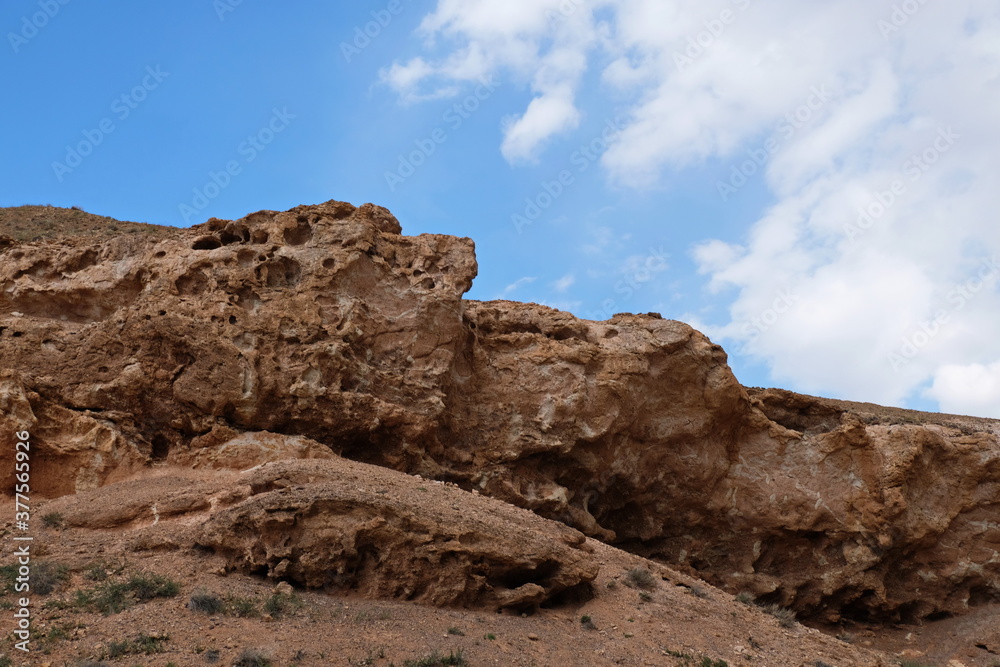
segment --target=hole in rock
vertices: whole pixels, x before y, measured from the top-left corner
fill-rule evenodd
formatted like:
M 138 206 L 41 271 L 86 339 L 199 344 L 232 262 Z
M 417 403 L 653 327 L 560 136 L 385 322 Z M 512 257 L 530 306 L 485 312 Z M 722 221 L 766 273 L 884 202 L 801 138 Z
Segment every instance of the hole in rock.
M 196 239 L 192 245 L 192 249 L 197 250 L 209 250 L 221 247 L 222 243 L 219 239 L 213 236 L 206 236 Z
M 286 228 L 283 233 L 284 241 L 290 245 L 301 245 L 307 243 L 312 237 L 313 233 L 312 228 L 309 223 L 303 220 L 299 220 L 295 227 Z
M 161 461 L 166 459 L 169 453 L 170 447 L 170 443 L 168 439 L 161 434 L 155 434 L 152 440 L 152 445 L 151 458 L 155 461 Z

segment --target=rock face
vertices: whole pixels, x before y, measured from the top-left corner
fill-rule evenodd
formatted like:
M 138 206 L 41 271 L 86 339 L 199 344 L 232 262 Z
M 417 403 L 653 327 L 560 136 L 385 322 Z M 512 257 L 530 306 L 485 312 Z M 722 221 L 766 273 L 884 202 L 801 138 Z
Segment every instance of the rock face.
M 260 211 L 237 221 L 215 221 L 162 238 L 43 241 L 0 248 L 0 350 L 7 371 L 0 382 L 4 470 L 9 470 L 14 428 L 30 427 L 36 443 L 36 492 L 59 496 L 125 478 L 143 464 L 159 462 L 197 467 L 246 467 L 277 459 L 324 457 L 323 447 L 346 457 L 457 484 L 534 511 L 604 540 L 690 568 L 713 583 L 794 607 L 801 615 L 912 619 L 964 610 L 1000 595 L 1000 422 L 923 415 L 741 387 L 729 369 L 724 351 L 690 326 L 654 315 L 620 315 L 604 322 L 587 321 L 535 304 L 463 301 L 477 269 L 471 240 L 432 235 L 404 237 L 395 218 L 379 207 L 330 202 L 283 212 Z M 269 514 L 293 516 L 322 532 L 326 513 L 343 519 L 336 490 L 307 501 L 293 495 L 269 497 L 223 519 L 212 545 L 249 567 L 286 568 L 312 583 L 321 575 L 299 566 L 309 548 L 290 559 L 263 538 L 258 546 L 221 539 L 235 526 L 266 535 Z M 411 520 L 382 506 L 387 526 Z M 430 531 L 434 545 L 459 539 L 452 533 Z M 276 436 L 302 436 L 299 441 L 265 444 Z M 404 548 L 386 537 L 389 551 Z
M 201 482 L 179 474 L 132 481 L 96 489 L 50 503 L 46 510 L 59 512 L 68 526 L 95 529 L 131 529 L 138 548 L 205 547 L 226 557 L 229 569 L 291 581 L 309 588 L 356 591 L 367 597 L 404 599 L 440 606 L 525 610 L 562 598 L 587 599 L 599 567 L 582 533 L 524 510 L 450 486 L 330 455 L 325 460 L 272 462 L 231 477 L 207 474 Z M 271 435 L 271 444 L 284 442 L 289 449 L 303 445 L 300 438 Z

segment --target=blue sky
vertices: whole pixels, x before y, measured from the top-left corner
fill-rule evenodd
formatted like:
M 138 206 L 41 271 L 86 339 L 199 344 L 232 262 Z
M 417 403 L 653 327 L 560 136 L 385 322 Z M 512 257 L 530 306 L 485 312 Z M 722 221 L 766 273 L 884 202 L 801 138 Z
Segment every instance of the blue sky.
M 391 0 L 350 3 L 298 3 L 289 11 L 271 3 L 212 0 L 160 3 L 8 0 L 0 8 L 2 74 L 8 94 L 0 143 L 0 205 L 54 204 L 127 219 L 179 226 L 332 199 L 383 204 L 401 220 L 405 234 L 444 233 L 474 238 L 481 270 L 469 298 L 536 301 L 594 320 L 620 312 L 654 312 L 689 322 L 723 345 L 740 382 L 851 399 L 1000 417 L 1000 227 L 997 222 L 1000 139 L 1000 7 L 986 0 L 798 3 L 787 0 L 712 0 L 695 5 L 665 0 Z

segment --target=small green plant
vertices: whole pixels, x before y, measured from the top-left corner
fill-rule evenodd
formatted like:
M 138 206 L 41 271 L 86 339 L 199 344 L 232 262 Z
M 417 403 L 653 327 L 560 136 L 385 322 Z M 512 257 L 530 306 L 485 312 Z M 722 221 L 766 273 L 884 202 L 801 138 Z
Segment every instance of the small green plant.
M 426 667 L 451 666 L 460 667 L 468 664 L 463 657 L 463 650 L 459 648 L 457 652 L 451 652 L 446 656 L 442 655 L 435 651 L 430 655 L 421 659 L 404 661 L 404 667 Z
M 596 626 L 593 621 L 591 616 L 587 615 L 582 615 L 580 621 L 581 625 L 584 629 L 591 630 L 596 630 Z
M 30 584 L 31 590 L 41 595 L 47 595 L 51 593 L 63 583 L 69 579 L 69 568 L 63 564 L 57 564 L 46 561 L 40 561 L 32 567 Z
M 264 611 L 273 618 L 278 618 L 293 613 L 303 605 L 302 600 L 295 594 L 286 594 L 275 592 L 268 598 L 264 604 Z
M 220 651 L 217 649 L 210 649 L 205 651 L 205 658 L 208 663 L 213 664 L 219 661 L 221 657 Z
M 271 667 L 272 661 L 259 651 L 255 649 L 248 648 L 243 650 L 233 663 L 233 667 Z
M 749 593 L 745 592 L 741 592 L 735 597 L 736 601 L 748 606 L 754 604 L 755 598 Z
M 9 564 L 8 565 L 0 566 L 0 594 L 6 594 L 14 592 L 14 588 L 18 574 L 18 569 L 17 565 Z
M 225 602 L 215 594 L 203 591 L 200 591 L 192 595 L 188 603 L 188 609 L 198 612 L 211 615 L 223 613 L 226 608 Z
M 142 602 L 161 597 L 172 597 L 178 594 L 180 589 L 179 584 L 161 575 L 141 572 L 133 575 L 125 581 L 105 581 L 95 588 L 77 590 L 73 604 L 78 607 L 93 609 L 107 615 L 120 612 L 138 602 Z
M 615 590 L 617 587 L 618 583 L 617 581 L 612 579 L 613 580 L 609 580 L 606 584 L 606 588 L 610 590 Z
M 58 512 L 50 512 L 42 515 L 42 522 L 45 527 L 56 529 L 64 527 L 64 515 Z
M 141 634 L 133 638 L 110 643 L 106 652 L 107 657 L 113 659 L 129 655 L 146 655 L 150 654 L 161 653 L 165 651 L 163 644 L 167 642 L 169 638 L 168 636 L 158 636 Z
M 645 591 L 639 591 L 639 598 L 644 602 L 649 602 L 653 600 L 653 596 L 649 592 Z
M 706 655 L 701 658 L 700 667 L 728 667 L 728 663 L 723 659 L 714 660 Z
M 626 579 L 626 584 L 634 588 L 638 588 L 646 590 L 651 590 L 656 588 L 657 584 L 655 576 L 645 568 L 637 567 L 628 571 Z
M 11 659 L 5 655 L 0 655 L 0 667 L 12 667 L 13 664 Z
M 496 640 L 496 635 L 493 633 L 488 633 L 483 637 L 487 640 L 492 641 Z
M 246 618 L 260 616 L 255 602 L 251 598 L 231 596 L 226 597 L 226 608 L 225 613 L 235 616 Z
M 769 604 L 771 605 L 762 606 L 763 611 L 776 618 L 781 626 L 786 628 L 790 628 L 794 626 L 796 619 L 795 613 L 791 610 L 776 604 Z
M 693 595 L 698 598 L 703 599 L 709 598 L 709 594 L 702 588 L 697 586 L 692 586 L 687 590 Z
M 465 636 L 465 634 L 462 630 L 457 627 L 452 626 L 447 629 L 447 633 L 450 635 L 461 636 Z
M 160 597 L 174 597 L 180 592 L 180 585 L 171 579 L 155 573 L 138 573 L 129 578 L 127 585 L 141 602 Z

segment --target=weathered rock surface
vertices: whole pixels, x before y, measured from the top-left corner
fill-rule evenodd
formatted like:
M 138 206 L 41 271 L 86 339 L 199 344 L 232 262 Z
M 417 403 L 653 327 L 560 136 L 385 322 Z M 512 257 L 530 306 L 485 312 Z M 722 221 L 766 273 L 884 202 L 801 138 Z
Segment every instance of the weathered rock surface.
M 7 369 L 0 398 L 13 408 L 0 436 L 8 471 L 13 427 L 29 419 L 37 445 L 38 492 L 57 495 L 99 486 L 145 462 L 238 468 L 283 457 L 315 458 L 320 450 L 296 446 L 280 451 L 234 439 L 247 432 L 305 436 L 346 457 L 456 483 L 569 524 L 587 534 L 679 564 L 732 591 L 746 590 L 818 617 L 916 618 L 965 610 L 1000 595 L 1000 422 L 911 413 L 741 387 L 727 365 L 724 351 L 690 326 L 653 315 L 623 315 L 593 323 L 535 304 L 462 301 L 477 271 L 472 241 L 436 235 L 401 236 L 398 222 L 382 208 L 329 202 L 281 213 L 262 211 L 233 222 L 216 220 L 165 238 L 43 241 L 0 248 L 0 351 Z M 337 506 L 333 499 L 284 508 L 276 497 L 231 520 L 259 528 L 269 508 L 318 523 Z M 216 544 L 262 567 L 279 567 L 271 558 L 222 541 Z
M 47 511 L 58 512 L 70 528 L 132 530 L 137 548 L 206 546 L 227 558 L 230 569 L 291 581 L 305 587 L 356 591 L 367 597 L 403 599 L 441 606 L 531 609 L 563 595 L 586 599 L 599 567 L 582 533 L 521 509 L 447 485 L 330 455 L 326 460 L 269 462 L 231 478 L 207 474 L 199 481 L 181 473 L 125 482 L 64 497 L 46 506 Z M 288 448 L 300 445 L 294 437 L 271 436 L 271 442 L 289 441 Z

